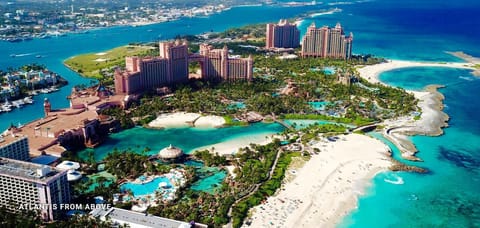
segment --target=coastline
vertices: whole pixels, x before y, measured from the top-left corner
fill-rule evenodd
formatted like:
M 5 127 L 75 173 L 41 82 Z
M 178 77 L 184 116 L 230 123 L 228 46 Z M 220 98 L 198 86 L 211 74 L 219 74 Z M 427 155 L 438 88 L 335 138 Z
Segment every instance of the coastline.
M 407 136 L 419 135 L 434 136 L 438 136 L 443 134 L 443 128 L 448 126 L 449 116 L 443 112 L 443 104 L 444 96 L 436 90 L 444 86 L 441 85 L 429 85 L 422 91 L 405 90 L 413 94 L 419 101 L 417 105 L 421 110 L 421 115 L 416 121 L 413 116 L 408 115 L 393 119 L 388 119 L 381 123 L 386 126 L 382 132 L 384 137 L 393 143 L 401 152 L 402 158 L 413 161 L 422 161 L 414 155 L 418 152 L 416 147 Z M 446 63 L 421 62 L 398 60 L 388 60 L 387 62 L 358 68 L 359 76 L 371 83 L 379 83 L 390 86 L 379 79 L 380 74 L 387 71 L 398 69 L 414 67 L 446 67 L 472 70 L 472 74 L 477 71 L 475 67 L 476 62 L 470 61 L 463 63 L 450 62 Z
M 371 179 L 378 173 L 386 171 L 392 165 L 389 148 L 379 140 L 367 136 L 356 134 L 342 136 L 335 142 L 322 141 L 312 146 L 321 150 L 320 154 L 312 155 L 311 159 L 298 170 L 288 170 L 296 176 L 292 181 L 284 184 L 276 195 L 268 198 L 266 202 L 251 209 L 251 227 L 319 227 L 333 227 L 347 214 L 357 206 L 358 196 L 363 194 L 367 186 L 371 183 Z
M 193 152 L 199 150 L 207 150 L 212 153 L 215 153 L 219 155 L 232 155 L 238 152 L 238 149 L 248 147 L 252 144 L 266 145 L 272 141 L 272 135 L 274 134 L 268 133 L 262 133 L 260 134 L 251 134 L 239 137 L 234 138 L 221 142 L 197 148 L 191 151 Z

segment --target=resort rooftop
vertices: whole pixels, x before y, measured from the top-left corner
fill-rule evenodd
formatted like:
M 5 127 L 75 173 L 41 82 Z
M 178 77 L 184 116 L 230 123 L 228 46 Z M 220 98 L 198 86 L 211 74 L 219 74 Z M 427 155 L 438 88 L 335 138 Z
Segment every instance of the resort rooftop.
M 12 177 L 25 180 L 26 181 L 45 184 L 46 183 L 53 179 L 58 175 L 62 173 L 46 165 L 43 165 L 27 162 L 11 159 L 4 158 L 0 158 L 0 176 Z
M 111 221 L 121 223 L 126 223 L 133 227 L 149 227 L 176 228 L 184 228 L 195 227 L 206 228 L 207 225 L 196 223 L 192 224 L 185 222 L 160 217 L 138 212 L 117 208 L 112 208 L 108 209 L 99 209 L 93 210 L 90 214 L 94 217 L 99 218 L 103 220 L 107 218 L 107 217 L 111 219 Z
M 62 147 L 56 144 L 56 136 L 65 131 L 72 129 L 76 129 L 83 124 L 84 120 L 91 120 L 96 119 L 97 115 L 96 112 L 79 110 L 65 109 L 67 110 L 54 111 L 50 113 L 48 117 L 42 118 L 29 123 L 24 126 L 20 129 L 21 134 L 29 135 L 30 153 L 36 156 L 41 154 L 43 150 L 49 154 L 59 155 L 66 150 Z
M 1 134 L 0 137 L 0 147 L 2 147 L 10 144 L 23 139 L 24 138 L 26 138 L 26 136 L 19 134 Z

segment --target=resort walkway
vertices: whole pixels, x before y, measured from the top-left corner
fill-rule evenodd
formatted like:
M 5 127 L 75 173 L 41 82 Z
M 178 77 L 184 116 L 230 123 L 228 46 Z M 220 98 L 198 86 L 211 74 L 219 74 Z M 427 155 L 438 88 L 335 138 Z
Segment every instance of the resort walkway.
M 228 213 L 227 214 L 230 220 L 228 224 L 225 225 L 225 227 L 230 228 L 232 227 L 232 218 L 231 220 L 232 215 L 233 207 L 235 207 L 237 203 L 244 199 L 245 199 L 257 192 L 260 186 L 265 182 L 271 179 L 272 176 L 277 164 L 278 160 L 280 156 L 283 151 L 284 150 L 280 149 L 277 152 L 277 154 L 273 164 L 268 174 L 268 178 L 264 181 L 260 183 L 256 184 L 253 190 L 249 191 L 249 193 L 237 199 L 232 205 L 229 209 Z
M 275 114 L 272 113 L 272 117 L 273 121 L 274 121 L 280 124 L 286 128 L 291 130 L 295 130 L 294 129 L 291 125 L 289 125 L 283 121 L 279 119 L 276 118 Z

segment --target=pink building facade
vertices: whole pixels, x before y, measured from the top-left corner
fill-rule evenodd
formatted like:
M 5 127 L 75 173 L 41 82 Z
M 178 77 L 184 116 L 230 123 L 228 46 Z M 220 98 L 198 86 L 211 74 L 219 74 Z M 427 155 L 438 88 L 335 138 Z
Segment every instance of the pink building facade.
M 209 80 L 224 80 L 228 81 L 237 80 L 251 80 L 253 75 L 253 60 L 251 56 L 247 58 L 229 58 L 227 48 L 219 49 L 213 49 L 211 45 L 200 44 L 200 54 L 188 54 L 188 43 L 177 41 L 173 42 L 161 42 L 159 46 L 160 57 L 149 57 L 145 58 L 135 57 L 126 57 L 126 65 L 125 70 L 117 69 L 114 74 L 116 94 L 129 95 L 178 83 L 186 82 L 189 78 L 188 64 L 191 62 L 199 62 L 201 66 L 201 78 Z
M 272 24 L 270 23 L 266 25 L 266 49 L 279 48 L 294 48 L 299 47 L 300 43 L 300 32 L 295 24 L 290 23 L 284 19 L 280 20 L 278 24 Z
M 125 70 L 117 69 L 114 74 L 115 84 L 115 90 L 117 94 L 131 94 L 140 92 L 147 89 L 155 89 L 155 88 L 167 85 L 184 82 L 188 80 L 188 44 L 185 42 L 175 41 L 177 42 L 161 42 L 159 48 L 160 56 L 143 58 L 137 57 L 126 57 L 126 65 Z
M 250 55 L 248 58 L 230 58 L 228 55 L 228 50 L 226 46 L 221 49 L 215 49 L 210 45 L 205 44 L 201 44 L 199 53 L 200 55 L 200 62 L 202 73 L 202 78 L 209 80 L 223 80 L 227 81 L 244 80 L 251 80 L 253 76 L 253 59 Z
M 326 26 L 320 27 L 322 28 L 317 28 L 314 23 L 308 27 L 307 32 L 303 38 L 302 43 L 302 57 L 310 57 L 333 58 L 338 58 L 347 59 L 351 58 L 352 52 L 353 35 L 351 32 L 349 36 L 346 36 L 342 27 L 339 23 L 333 28 Z

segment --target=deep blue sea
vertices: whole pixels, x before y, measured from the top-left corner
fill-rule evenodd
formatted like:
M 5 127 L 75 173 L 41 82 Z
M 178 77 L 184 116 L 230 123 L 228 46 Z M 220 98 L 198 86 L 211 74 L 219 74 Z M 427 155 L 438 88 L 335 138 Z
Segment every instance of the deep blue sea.
M 62 61 L 70 56 L 82 53 L 103 51 L 119 45 L 140 41 L 151 41 L 170 38 L 178 34 L 193 34 L 210 31 L 220 31 L 227 28 L 251 23 L 275 21 L 284 17 L 291 17 L 303 13 L 338 7 L 342 12 L 308 18 L 300 25 L 302 32 L 314 21 L 318 26 L 342 23 L 346 31 L 354 34 L 354 54 L 368 53 L 394 59 L 430 61 L 462 61 L 445 53 L 445 51 L 461 51 L 480 57 L 480 20 L 478 16 L 480 9 L 480 1 L 474 0 L 441 1 L 427 0 L 417 1 L 380 0 L 376 1 L 344 1 L 335 5 L 320 4 L 315 6 L 292 7 L 264 6 L 236 8 L 207 18 L 187 18 L 172 22 L 142 27 L 117 27 L 92 31 L 87 34 L 79 34 L 49 39 L 18 43 L 0 42 L 0 69 L 32 62 L 38 62 L 59 73 L 72 83 L 58 93 L 46 95 L 51 99 L 54 107 L 64 107 L 69 104 L 65 97 L 70 93 L 71 85 L 88 82 L 63 66 Z M 376 176 L 364 195 L 359 198 L 358 208 L 345 218 L 339 227 L 480 227 L 480 120 L 479 114 L 480 101 L 477 97 L 480 86 L 480 80 L 472 76 L 465 70 L 441 68 L 407 68 L 384 73 L 380 77 L 384 82 L 409 89 L 420 89 L 429 84 L 443 84 L 447 86 L 439 91 L 445 95 L 445 111 L 451 118 L 443 136 L 437 137 L 416 136 L 412 138 L 419 150 L 418 156 L 425 161 L 417 164 L 432 171 L 428 174 L 400 173 L 383 173 Z M 12 123 L 25 122 L 42 116 L 40 101 L 44 98 L 38 95 L 36 104 L 7 114 L 0 114 L 0 130 Z M 9 54 L 30 54 L 22 57 L 11 58 Z M 38 60 L 34 55 L 46 55 Z

